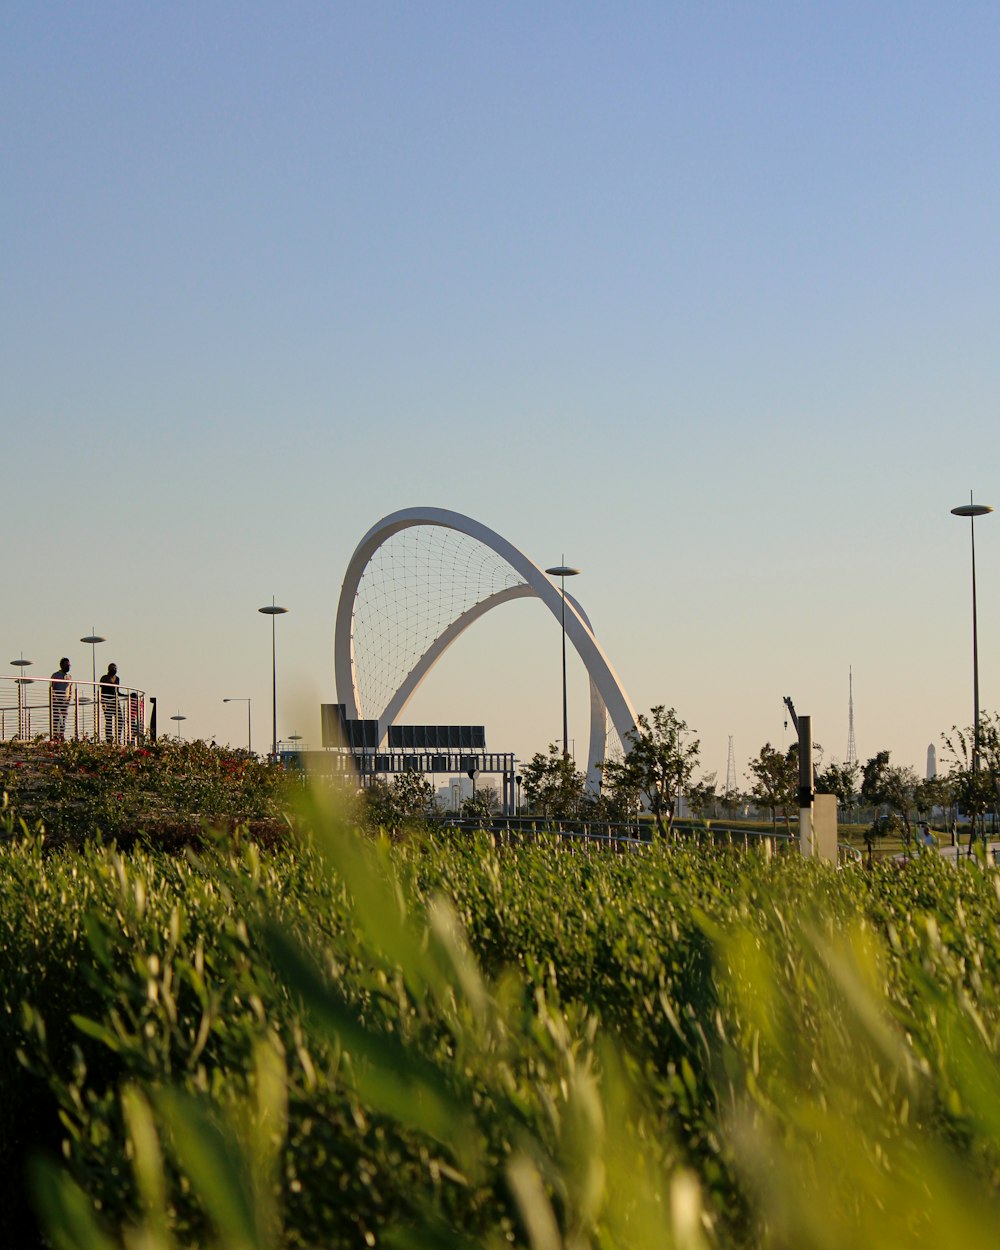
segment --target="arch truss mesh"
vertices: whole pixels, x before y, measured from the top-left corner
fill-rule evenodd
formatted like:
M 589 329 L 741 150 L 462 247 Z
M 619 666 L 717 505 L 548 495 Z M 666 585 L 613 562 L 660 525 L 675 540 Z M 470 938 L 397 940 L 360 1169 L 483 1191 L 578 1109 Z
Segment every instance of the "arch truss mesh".
M 418 525 L 396 532 L 380 545 L 366 566 L 355 599 L 353 625 L 354 664 L 362 717 L 379 718 L 403 682 L 433 642 L 464 613 L 502 590 L 526 584 L 524 579 L 501 557 L 478 540 L 443 526 Z

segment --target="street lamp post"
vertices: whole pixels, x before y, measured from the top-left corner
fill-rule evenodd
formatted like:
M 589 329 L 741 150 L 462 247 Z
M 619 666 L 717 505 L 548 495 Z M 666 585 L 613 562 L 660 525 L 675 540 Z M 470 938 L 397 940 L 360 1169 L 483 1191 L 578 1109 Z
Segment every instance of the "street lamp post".
M 970 503 L 951 509 L 952 514 L 970 519 L 972 587 L 973 641 L 973 680 L 974 708 L 973 771 L 978 771 L 980 752 L 980 716 L 978 662 L 978 640 L 976 584 L 974 525 L 976 517 L 986 515 L 994 510 L 991 506 L 974 503 L 970 491 Z
M 79 639 L 83 643 L 91 645 L 92 651 L 92 696 L 95 710 L 94 717 L 94 740 L 97 741 L 98 735 L 98 719 L 97 715 L 98 699 L 96 677 L 96 646 L 107 640 L 102 636 L 98 636 L 92 626 L 92 633 Z
M 251 698 L 224 698 L 223 703 L 238 702 L 245 702 L 247 705 L 248 727 L 248 754 L 252 754 L 251 710 Z
M 93 629 L 91 635 L 85 636 L 80 639 L 81 642 L 91 645 L 92 649 L 92 682 L 96 687 L 96 645 L 107 641 L 104 637 L 96 635 Z
M 188 718 L 185 715 L 178 713 L 169 718 L 176 723 L 176 735 L 179 741 L 180 737 L 180 724 Z
M 19 659 L 10 660 L 10 664 L 19 670 L 19 677 L 15 679 L 17 687 L 18 717 L 18 737 L 27 737 L 29 727 L 28 722 L 30 715 L 25 706 L 25 695 L 24 688 L 27 684 L 31 684 L 31 679 L 24 676 L 24 670 L 32 665 L 33 661 L 24 659 L 22 651 Z
M 277 733 L 276 710 L 276 646 L 275 619 L 277 615 L 285 614 L 288 610 L 284 607 L 276 606 L 272 597 L 272 604 L 258 609 L 260 613 L 270 616 L 272 621 L 272 759 L 277 760 Z
M 567 566 L 563 564 L 546 569 L 546 573 L 551 576 L 558 576 L 560 580 L 561 606 L 562 654 L 562 694 L 563 716 L 563 754 L 564 758 L 568 757 L 568 714 L 567 691 L 566 658 L 565 601 L 565 577 L 574 576 L 580 573 L 579 569 Z

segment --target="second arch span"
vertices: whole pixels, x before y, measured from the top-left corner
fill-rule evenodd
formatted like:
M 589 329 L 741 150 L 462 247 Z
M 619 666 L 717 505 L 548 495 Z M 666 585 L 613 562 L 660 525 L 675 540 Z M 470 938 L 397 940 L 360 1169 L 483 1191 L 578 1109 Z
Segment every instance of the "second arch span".
M 542 601 L 558 622 L 561 618 L 562 596 L 543 570 L 501 535 L 471 517 L 444 509 L 419 507 L 397 511 L 376 522 L 360 541 L 350 561 L 343 582 L 335 623 L 334 662 L 338 697 L 350 719 L 378 719 L 378 745 L 383 746 L 390 725 L 396 722 L 426 676 L 452 643 L 486 612 L 518 598 L 533 597 Z M 358 681 L 354 632 L 356 599 L 367 565 L 384 542 L 403 529 L 421 526 L 438 526 L 464 534 L 492 550 L 523 579 L 522 584 L 506 587 L 461 612 L 424 650 L 382 709 L 363 709 Z M 590 681 L 591 720 L 587 772 L 588 787 L 596 790 L 600 784 L 599 763 L 604 757 L 608 716 L 626 748 L 636 727 L 636 714 L 629 697 L 594 634 L 587 615 L 574 597 L 566 594 L 565 633 L 584 664 Z

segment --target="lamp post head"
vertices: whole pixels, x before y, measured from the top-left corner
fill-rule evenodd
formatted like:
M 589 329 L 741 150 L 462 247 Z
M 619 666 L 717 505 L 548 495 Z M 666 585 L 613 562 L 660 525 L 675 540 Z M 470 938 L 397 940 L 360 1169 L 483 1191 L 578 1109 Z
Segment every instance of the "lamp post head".
M 283 607 L 272 604 L 259 608 L 258 611 L 263 614 L 274 616 L 287 613 L 288 609 Z
M 951 514 L 963 517 L 968 517 L 972 518 L 984 515 L 995 511 L 991 506 L 979 504 L 970 503 L 951 509 Z
M 581 570 L 564 565 L 547 568 L 545 571 L 548 575 L 563 577 L 572 576 L 580 574 Z
M 94 645 L 105 642 L 106 638 L 92 634 L 79 639 L 81 642 L 87 644 Z

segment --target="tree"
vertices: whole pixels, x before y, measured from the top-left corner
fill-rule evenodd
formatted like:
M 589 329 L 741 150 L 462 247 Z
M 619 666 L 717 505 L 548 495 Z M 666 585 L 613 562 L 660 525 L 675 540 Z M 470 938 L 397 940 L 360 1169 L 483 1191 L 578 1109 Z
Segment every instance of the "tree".
M 978 762 L 975 758 L 975 736 L 972 728 L 963 729 L 953 726 L 951 734 L 942 736 L 946 748 L 951 758 L 948 779 L 951 784 L 953 797 L 960 810 L 971 819 L 969 852 L 978 833 L 985 839 L 985 815 L 991 812 L 995 822 L 998 816 L 1000 785 L 1000 719 L 997 714 L 982 713 L 979 724 L 979 749 Z
M 761 749 L 757 756 L 749 761 L 749 775 L 752 779 L 751 795 L 757 803 L 766 807 L 771 812 L 772 830 L 776 823 L 776 814 L 778 807 L 782 809 L 786 832 L 790 832 L 788 809 L 794 802 L 797 790 L 798 779 L 797 746 L 784 755 L 767 741 Z
M 607 760 L 599 765 L 602 771 L 602 786 L 599 794 L 588 793 L 585 797 L 585 813 L 588 819 L 616 822 L 631 822 L 636 821 L 641 810 L 642 798 L 640 791 L 634 780 L 628 777 L 613 777 L 606 768 Z
M 522 770 L 523 786 L 526 805 L 530 810 L 541 814 L 547 819 L 571 819 L 578 815 L 584 798 L 585 776 L 576 770 L 574 761 L 553 742 L 549 747 L 547 755 L 537 751 Z
M 671 829 L 678 796 L 689 784 L 700 753 L 700 741 L 689 737 L 689 726 L 677 717 L 675 710 L 659 705 L 651 709 L 649 718 L 642 714 L 638 715 L 636 728 L 628 734 L 627 753 L 621 761 L 604 761 L 603 774 L 613 788 L 631 789 L 640 793 L 653 813 L 659 835 L 665 838 Z
M 910 813 L 914 805 L 914 793 L 919 780 L 911 767 L 890 764 L 891 751 L 885 750 L 878 753 L 866 762 L 862 771 L 861 797 L 864 801 L 876 807 L 884 806 L 897 813 L 903 822 L 904 842 L 908 848 L 912 838 Z
M 919 781 L 914 791 L 914 806 L 918 814 L 922 817 L 926 817 L 929 823 L 935 807 L 945 810 L 951 806 L 953 799 L 952 786 L 949 776 L 934 776 Z
M 858 794 L 858 785 L 860 778 L 860 770 L 857 764 L 841 764 L 833 761 L 824 769 L 815 773 L 815 792 L 835 795 L 840 806 L 845 809 L 853 807 Z
M 686 797 L 691 810 L 700 818 L 704 820 L 710 815 L 714 814 L 719 800 L 717 792 L 717 773 L 711 772 L 688 788 Z
M 391 785 L 378 778 L 363 791 L 364 810 L 368 823 L 378 828 L 383 828 L 390 833 L 396 833 L 407 824 L 424 823 L 434 819 L 437 814 L 434 789 L 430 782 L 421 773 L 408 772 L 395 775 Z
M 874 843 L 888 836 L 898 835 L 902 833 L 902 824 L 898 816 L 894 813 L 883 815 L 876 813 L 870 826 L 865 829 L 864 838 L 868 854 L 868 865 L 870 868 L 873 864 Z
M 470 796 L 464 799 L 461 806 L 461 814 L 463 818 L 476 821 L 483 827 L 490 825 L 494 816 L 498 812 L 500 805 L 499 796 L 495 787 L 487 785 L 478 788 L 474 796 Z

